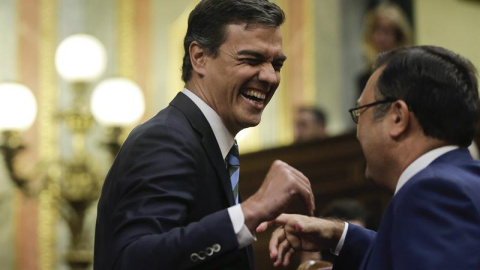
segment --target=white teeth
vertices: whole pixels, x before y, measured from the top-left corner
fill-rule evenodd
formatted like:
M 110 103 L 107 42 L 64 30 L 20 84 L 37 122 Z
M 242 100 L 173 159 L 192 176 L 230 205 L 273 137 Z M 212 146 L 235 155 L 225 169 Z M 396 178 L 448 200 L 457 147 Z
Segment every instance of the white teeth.
M 255 97 L 259 99 L 264 100 L 266 98 L 266 94 L 259 92 L 251 90 L 250 90 L 246 92 L 246 95 Z

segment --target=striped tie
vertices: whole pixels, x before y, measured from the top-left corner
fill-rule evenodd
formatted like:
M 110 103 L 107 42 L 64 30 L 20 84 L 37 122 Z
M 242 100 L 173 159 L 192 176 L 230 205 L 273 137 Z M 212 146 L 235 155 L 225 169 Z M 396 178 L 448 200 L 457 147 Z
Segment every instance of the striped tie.
M 227 161 L 227 166 L 230 177 L 232 188 L 235 203 L 238 204 L 238 185 L 240 169 L 239 166 L 239 155 L 238 146 L 236 142 L 235 140 L 235 142 L 228 154 L 226 159 Z

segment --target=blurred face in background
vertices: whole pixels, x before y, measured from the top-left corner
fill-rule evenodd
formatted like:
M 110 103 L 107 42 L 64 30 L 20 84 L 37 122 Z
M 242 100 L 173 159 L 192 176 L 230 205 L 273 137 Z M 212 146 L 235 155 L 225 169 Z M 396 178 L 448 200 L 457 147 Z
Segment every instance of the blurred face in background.
M 316 119 L 314 113 L 307 111 L 300 111 L 296 116 L 294 126 L 294 142 L 300 142 L 309 141 L 326 137 L 325 125 L 323 123 L 319 123 Z
M 376 21 L 373 29 L 372 36 L 372 43 L 377 52 L 381 52 L 393 50 L 399 46 L 396 34 L 396 27 L 394 23 L 390 19 L 383 17 L 379 17 Z

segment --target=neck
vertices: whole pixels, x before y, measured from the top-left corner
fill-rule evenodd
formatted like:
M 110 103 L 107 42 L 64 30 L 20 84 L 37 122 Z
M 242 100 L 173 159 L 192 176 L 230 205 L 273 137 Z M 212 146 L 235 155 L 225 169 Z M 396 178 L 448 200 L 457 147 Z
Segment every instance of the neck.
M 441 140 L 426 136 L 422 134 L 421 136 L 417 136 L 409 138 L 401 142 L 395 149 L 394 153 L 395 161 L 391 171 L 389 174 L 387 186 L 391 191 L 394 191 L 396 187 L 401 174 L 405 171 L 407 167 L 420 157 L 430 151 L 443 146 L 449 145 L 446 141 Z
M 211 107 L 213 107 L 209 103 L 204 93 L 203 88 L 201 84 L 199 84 L 199 81 L 194 78 L 193 78 L 186 82 L 185 87 L 201 99 Z

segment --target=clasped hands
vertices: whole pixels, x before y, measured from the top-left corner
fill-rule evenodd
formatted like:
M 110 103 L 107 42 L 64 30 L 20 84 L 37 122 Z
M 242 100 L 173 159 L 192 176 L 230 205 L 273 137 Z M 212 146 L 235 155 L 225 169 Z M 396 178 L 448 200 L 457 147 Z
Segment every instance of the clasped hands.
M 274 220 L 270 222 L 265 222 L 258 226 L 256 230 L 258 234 L 265 231 L 273 224 L 280 226 L 273 232 L 269 243 L 270 257 L 273 260 L 276 267 L 280 265 L 288 266 L 292 255 L 297 251 L 320 251 L 335 248 L 342 234 L 344 227 L 344 223 L 336 220 L 330 220 L 294 214 L 282 214 Z
M 286 266 L 290 263 L 290 258 L 293 253 L 300 250 L 311 251 L 322 250 L 335 247 L 343 232 L 344 222 L 322 219 L 299 215 L 282 214 L 294 197 L 300 197 L 303 201 L 310 215 L 313 216 L 315 206 L 313 194 L 309 180 L 299 171 L 284 162 L 277 160 L 272 165 L 258 191 L 241 204 L 245 219 L 245 224 L 251 232 L 255 230 L 258 234 L 265 231 L 274 224 L 281 226 L 274 231 L 269 244 L 270 256 L 274 262 L 274 266 L 278 266 L 282 264 Z

